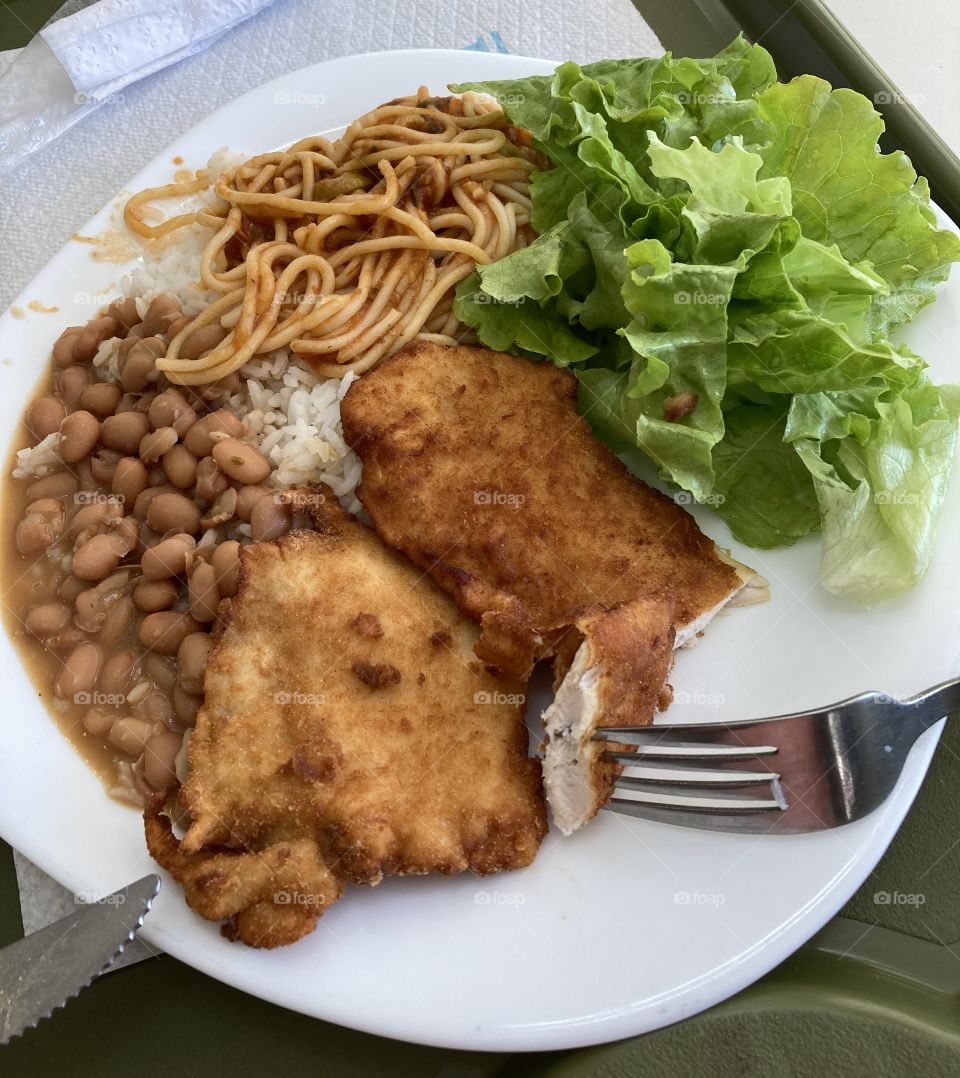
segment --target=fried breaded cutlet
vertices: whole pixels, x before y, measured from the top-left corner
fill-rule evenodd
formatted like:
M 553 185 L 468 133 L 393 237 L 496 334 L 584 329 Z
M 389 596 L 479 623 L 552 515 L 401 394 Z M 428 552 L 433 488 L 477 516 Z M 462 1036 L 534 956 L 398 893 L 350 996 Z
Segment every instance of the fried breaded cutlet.
M 321 912 L 340 896 L 344 882 L 375 884 L 385 875 L 474 872 L 483 875 L 530 864 L 547 829 L 539 768 L 528 754 L 523 685 L 488 673 L 472 652 L 479 633 L 435 584 L 382 544 L 373 531 L 344 513 L 332 495 L 304 489 L 295 504 L 310 507 L 317 531 L 293 531 L 278 542 L 243 548 L 240 589 L 227 608 L 205 672 L 205 698 L 189 748 L 190 771 L 180 793 L 192 821 L 180 842 L 156 805 L 146 815 L 148 845 L 155 858 L 183 884 L 189 905 L 207 919 L 226 919 L 225 932 L 251 946 L 270 947 L 293 942 L 313 929 Z
M 577 621 L 573 631 L 566 636 L 555 662 L 558 682 L 555 699 L 543 714 L 546 737 L 543 771 L 545 787 L 554 823 L 567 836 L 592 819 L 610 796 L 623 766 L 602 756 L 606 750 L 631 751 L 630 745 L 590 741 L 597 728 L 645 725 L 652 722 L 673 660 L 674 636 L 672 603 L 643 597 L 609 610 L 595 610 Z
M 428 572 L 483 629 L 476 654 L 512 677 L 527 678 L 536 659 L 554 655 L 567 629 L 593 607 L 611 608 L 639 597 L 670 598 L 677 645 L 689 641 L 755 574 L 725 557 L 679 504 L 633 477 L 617 457 L 595 439 L 576 407 L 576 377 L 549 364 L 473 347 L 449 347 L 416 341 L 352 384 L 341 404 L 344 436 L 361 457 L 364 471 L 358 495 L 382 538 Z
M 722 607 L 746 590 L 751 602 L 763 597 L 763 580 L 721 552 L 680 505 L 632 476 L 622 462 L 596 439 L 577 412 L 575 375 L 548 364 L 475 347 L 444 347 L 422 342 L 409 345 L 349 387 L 341 408 L 345 437 L 364 462 L 358 495 L 382 538 L 428 572 L 482 628 L 475 651 L 486 663 L 510 676 L 525 679 L 538 659 L 555 657 L 556 701 L 548 712 L 544 778 L 555 821 L 566 834 L 588 821 L 608 797 L 620 769 L 604 761 L 589 736 L 597 725 L 638 725 L 651 722 L 663 695 L 673 646 L 690 642 Z

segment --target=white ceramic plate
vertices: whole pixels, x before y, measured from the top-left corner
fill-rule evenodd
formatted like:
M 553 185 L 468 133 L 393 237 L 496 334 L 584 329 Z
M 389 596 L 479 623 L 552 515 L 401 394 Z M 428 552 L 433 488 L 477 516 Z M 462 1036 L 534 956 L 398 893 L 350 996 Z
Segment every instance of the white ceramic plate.
M 224 941 L 215 926 L 188 912 L 178 886 L 168 879 L 142 933 L 153 945 L 234 986 L 280 1004 L 339 1024 L 406 1040 L 467 1049 L 509 1050 L 560 1049 L 617 1039 L 663 1026 L 717 1003 L 777 965 L 833 916 L 865 879 L 892 838 L 924 777 L 940 728 L 918 743 L 893 797 L 870 818 L 831 833 L 781 838 L 747 838 L 646 823 L 607 813 L 568 841 L 551 833 L 532 868 L 479 881 L 471 877 L 389 880 L 375 889 L 354 888 L 323 917 L 313 937 L 276 952 L 258 952 Z M 869 613 L 831 598 L 816 585 L 818 541 L 774 553 L 733 550 L 771 579 L 772 602 L 720 617 L 695 649 L 680 656 L 672 680 L 678 695 L 670 719 L 733 719 L 819 705 L 871 687 L 902 693 L 919 690 L 955 673 L 960 659 L 960 623 L 956 618 L 960 565 L 945 540 L 960 533 L 960 483 L 956 483 L 941 525 L 941 542 L 927 580 L 910 594 Z M 74 892 L 105 894 L 156 868 L 145 853 L 139 816 L 109 800 L 43 709 L 6 637 L 0 638 L 0 671 L 5 697 L 0 733 L 0 834 Z M 343 125 L 370 107 L 427 83 L 437 93 L 453 80 L 519 76 L 552 70 L 545 61 L 470 52 L 415 51 L 345 58 L 303 69 L 252 91 L 198 124 L 124 186 L 127 192 L 169 181 L 174 155 L 199 168 L 219 146 L 256 153 Z M 15 303 L 27 316 L 0 318 L 0 428 L 11 432 L 62 327 L 91 317 L 89 294 L 116 284 L 122 269 L 92 259 L 90 246 L 72 242 L 57 254 Z M 960 278 L 910 328 L 908 339 L 943 379 L 959 377 Z M 706 512 L 700 522 L 723 545 L 732 545 L 723 524 Z M 109 206 L 80 231 L 96 235 L 108 225 Z M 30 312 L 35 300 L 61 308 L 56 315 Z

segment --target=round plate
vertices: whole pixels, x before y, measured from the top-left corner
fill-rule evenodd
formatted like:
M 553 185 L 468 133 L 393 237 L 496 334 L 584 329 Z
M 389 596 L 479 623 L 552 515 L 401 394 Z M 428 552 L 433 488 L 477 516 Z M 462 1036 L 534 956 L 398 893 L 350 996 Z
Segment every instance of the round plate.
M 152 944 L 235 987 L 319 1018 L 386 1036 L 448 1047 L 510 1051 L 560 1049 L 623 1038 L 672 1023 L 732 995 L 780 962 L 835 914 L 877 863 L 916 794 L 939 735 L 935 728 L 917 744 L 894 795 L 871 817 L 833 832 L 791 837 L 743 837 L 648 823 L 608 813 L 569 840 L 552 833 L 528 870 L 489 877 L 390 879 L 375 889 L 352 887 L 307 940 L 270 953 L 229 943 L 185 906 L 179 887 L 168 878 L 142 933 Z M 680 655 L 671 680 L 677 693 L 670 720 L 739 719 L 823 704 L 871 687 L 906 694 L 954 674 L 960 657 L 960 629 L 956 617 L 960 564 L 942 540 L 927 579 L 911 593 L 869 612 L 832 598 L 817 586 L 818 540 L 770 553 L 737 547 L 717 517 L 697 511 L 704 530 L 771 580 L 772 602 L 719 616 L 696 648 Z M 0 758 L 7 762 L 0 792 L 0 834 L 73 891 L 107 893 L 156 868 L 145 852 L 139 816 L 111 801 L 47 715 L 6 637 L 0 641 L 5 720 L 0 724 Z M 408 51 L 344 58 L 300 70 L 250 92 L 198 124 L 124 186 L 127 192 L 170 181 L 174 155 L 199 168 L 219 146 L 257 153 L 342 126 L 365 110 L 426 83 L 436 93 L 455 80 L 513 77 L 552 70 L 546 61 L 464 51 Z M 0 318 L 0 425 L 11 432 L 62 327 L 91 317 L 91 294 L 116 286 L 123 268 L 91 258 L 91 246 L 73 241 L 58 253 L 15 302 L 26 316 Z M 953 282 L 906 336 L 943 380 L 960 376 L 955 342 L 960 318 L 960 281 Z M 955 485 L 940 528 L 942 536 L 960 534 L 960 487 Z M 115 206 L 109 206 L 80 230 L 88 236 L 105 231 Z M 30 301 L 60 307 L 56 315 L 31 312 Z M 543 698 L 531 702 L 531 725 Z

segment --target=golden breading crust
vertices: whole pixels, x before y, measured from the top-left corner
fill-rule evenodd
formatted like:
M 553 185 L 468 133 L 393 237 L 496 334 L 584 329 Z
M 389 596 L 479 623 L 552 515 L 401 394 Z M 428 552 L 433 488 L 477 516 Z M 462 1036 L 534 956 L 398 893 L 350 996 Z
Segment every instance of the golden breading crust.
M 606 750 L 631 752 L 631 745 L 590 741 L 596 728 L 649 725 L 662 701 L 665 682 L 673 660 L 674 636 L 672 603 L 643 597 L 610 610 L 596 609 L 578 620 L 576 627 L 566 638 L 554 664 L 557 681 L 556 698 L 544 714 L 546 734 L 544 773 L 546 792 L 555 824 L 567 835 L 589 821 L 610 797 L 623 765 L 603 758 Z
M 428 571 L 483 630 L 476 653 L 511 676 L 525 679 L 536 659 L 554 654 L 565 629 L 593 606 L 612 607 L 638 597 L 672 598 L 676 630 L 695 632 L 743 585 L 740 577 L 681 506 L 633 477 L 615 455 L 594 438 L 586 421 L 576 413 L 576 377 L 551 365 L 474 347 L 445 347 L 416 341 L 352 384 L 341 405 L 345 437 L 363 459 L 364 471 L 358 494 L 382 538 Z
M 371 884 L 390 874 L 494 872 L 530 864 L 546 830 L 540 769 L 528 755 L 523 685 L 490 675 L 472 653 L 479 632 L 432 582 L 341 509 L 333 496 L 318 489 L 297 492 L 297 506 L 309 506 L 318 531 L 294 531 L 276 543 L 262 543 L 243 548 L 240 589 L 226 607 L 205 675 L 205 699 L 189 749 L 190 772 L 180 794 L 193 820 L 179 845 L 155 811 L 148 816 L 148 839 L 153 855 L 183 883 L 189 904 L 205 917 L 231 917 L 229 933 L 256 947 L 289 942 L 312 929 L 321 911 L 339 896 L 341 881 Z

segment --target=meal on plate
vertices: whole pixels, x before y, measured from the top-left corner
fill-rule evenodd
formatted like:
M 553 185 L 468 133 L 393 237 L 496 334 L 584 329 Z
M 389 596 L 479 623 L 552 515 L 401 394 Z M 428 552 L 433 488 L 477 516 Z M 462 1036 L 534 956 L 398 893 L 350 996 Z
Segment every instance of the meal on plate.
M 720 611 L 765 600 L 767 581 L 703 532 L 686 506 L 707 505 L 744 547 L 774 548 L 822 531 L 821 585 L 847 600 L 872 604 L 915 584 L 927 568 L 954 455 L 960 391 L 931 383 L 922 360 L 891 335 L 929 301 L 960 253 L 957 235 L 937 228 L 926 187 L 903 154 L 877 151 L 882 122 L 866 99 L 808 76 L 781 85 L 766 52 L 739 39 L 713 59 L 644 59 L 561 65 L 554 75 L 455 87 L 456 95 L 399 97 L 360 117 L 335 141 L 317 135 L 252 158 L 221 149 L 204 169 L 128 198 L 123 221 L 144 249 L 117 296 L 83 325 L 65 327 L 25 417 L 7 490 L 6 622 L 44 701 L 113 796 L 143 808 L 149 852 L 182 884 L 189 906 L 247 945 L 273 948 L 305 936 L 348 884 L 371 885 L 394 874 L 494 873 L 532 863 L 551 820 L 565 836 L 584 827 L 609 798 L 622 769 L 593 731 L 649 723 L 670 703 L 674 649 L 694 643 Z M 528 679 L 542 662 L 552 665 L 554 697 L 542 716 L 527 713 Z M 735 612 L 727 631 L 749 634 L 749 613 Z

